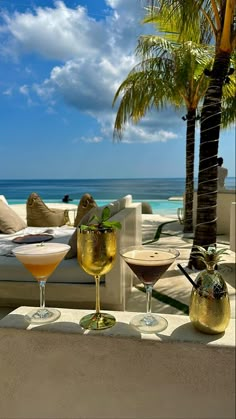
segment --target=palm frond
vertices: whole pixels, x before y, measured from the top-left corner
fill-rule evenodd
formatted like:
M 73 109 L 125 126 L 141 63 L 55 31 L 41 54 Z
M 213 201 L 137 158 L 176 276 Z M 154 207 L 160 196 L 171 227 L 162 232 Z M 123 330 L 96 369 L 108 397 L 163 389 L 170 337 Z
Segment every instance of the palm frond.
M 211 48 L 205 47 L 202 48 L 197 44 L 190 41 L 177 44 L 168 41 L 159 36 L 151 36 L 140 37 L 136 52 L 142 59 L 130 72 L 127 77 L 122 83 L 115 94 L 113 101 L 113 106 L 120 96 L 121 98 L 114 126 L 114 138 L 121 138 L 124 127 L 128 122 L 137 123 L 151 108 L 161 109 L 170 103 L 176 108 L 184 105 L 188 109 L 196 109 L 198 104 L 206 90 L 209 81 L 203 74 L 204 68 L 211 65 L 213 52 Z
M 212 38 L 212 34 L 217 32 L 214 25 L 215 17 L 210 0 L 160 0 L 158 1 L 153 1 L 151 6 L 147 8 L 147 14 L 144 20 L 144 23 L 153 23 L 159 32 L 164 33 L 166 37 L 174 42 L 186 40 L 192 40 L 199 43 L 209 44 Z

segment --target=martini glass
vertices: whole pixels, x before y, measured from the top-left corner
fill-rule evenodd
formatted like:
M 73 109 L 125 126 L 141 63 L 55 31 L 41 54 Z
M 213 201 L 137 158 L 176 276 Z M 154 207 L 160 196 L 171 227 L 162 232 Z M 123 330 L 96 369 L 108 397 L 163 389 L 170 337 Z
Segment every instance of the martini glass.
M 178 250 L 172 249 L 165 249 L 157 247 L 139 246 L 132 246 L 122 249 L 120 253 L 122 257 L 133 272 L 143 284 L 146 290 L 146 313 L 137 315 L 131 320 L 130 324 L 143 333 L 154 333 L 163 331 L 168 326 L 167 320 L 160 316 L 152 313 L 151 308 L 152 289 L 154 285 L 172 264 L 179 254 Z
M 84 329 L 97 330 L 103 330 L 112 327 L 116 322 L 115 317 L 108 313 L 100 312 L 100 280 L 101 276 L 109 272 L 113 266 L 116 254 L 116 231 L 111 228 L 102 228 L 93 230 L 85 229 L 78 229 L 77 234 L 77 255 L 78 261 L 85 272 L 94 276 L 96 288 L 96 299 L 95 312 L 87 315 L 81 319 L 80 324 Z
M 45 288 L 48 277 L 49 277 L 60 263 L 70 248 L 70 246 L 66 244 L 56 243 L 43 243 L 39 244 L 30 244 L 18 247 L 12 250 L 17 258 L 30 272 L 37 281 L 38 281 L 40 289 L 40 308 L 36 309 L 29 313 L 26 317 L 29 322 L 36 324 L 49 323 L 57 320 L 60 316 L 60 311 L 52 308 L 45 308 Z

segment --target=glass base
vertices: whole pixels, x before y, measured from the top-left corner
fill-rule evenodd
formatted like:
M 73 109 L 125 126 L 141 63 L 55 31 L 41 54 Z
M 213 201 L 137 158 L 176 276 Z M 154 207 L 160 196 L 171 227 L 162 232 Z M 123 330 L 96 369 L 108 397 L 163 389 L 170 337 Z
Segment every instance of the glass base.
M 42 309 L 37 309 L 32 311 L 27 315 L 25 317 L 27 321 L 33 324 L 42 324 L 49 323 L 53 322 L 59 318 L 61 314 L 60 311 L 57 310 L 53 308 L 48 309 L 46 308 Z
M 142 333 L 153 333 L 160 332 L 166 329 L 168 325 L 168 324 L 167 320 L 162 317 L 155 314 L 146 315 L 144 314 L 140 314 L 131 319 L 130 324 L 131 325 Z
M 115 325 L 116 321 L 115 317 L 110 314 L 106 313 L 91 313 L 81 318 L 80 322 L 80 326 L 84 328 L 84 329 L 95 330 L 101 330 L 105 329 L 110 328 Z

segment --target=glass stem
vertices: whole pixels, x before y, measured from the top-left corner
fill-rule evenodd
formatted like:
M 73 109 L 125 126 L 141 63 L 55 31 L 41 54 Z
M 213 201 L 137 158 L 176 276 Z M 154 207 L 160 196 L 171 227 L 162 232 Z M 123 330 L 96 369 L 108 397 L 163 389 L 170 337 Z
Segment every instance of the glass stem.
M 40 290 L 40 308 L 43 309 L 45 308 L 45 290 L 46 280 L 42 280 L 39 282 Z
M 100 277 L 99 275 L 95 275 L 96 289 L 96 309 L 95 307 L 96 313 L 100 313 Z
M 151 316 L 152 310 L 151 311 L 152 299 L 152 287 L 153 289 L 152 285 L 145 285 L 146 293 L 146 312 L 147 316 Z

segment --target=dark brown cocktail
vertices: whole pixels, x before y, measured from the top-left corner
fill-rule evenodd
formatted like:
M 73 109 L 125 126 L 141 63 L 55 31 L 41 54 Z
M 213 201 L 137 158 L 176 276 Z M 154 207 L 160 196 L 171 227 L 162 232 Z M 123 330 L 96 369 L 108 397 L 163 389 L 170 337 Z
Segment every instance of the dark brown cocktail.
M 172 264 L 179 254 L 178 250 L 172 249 L 165 249 L 143 246 L 133 246 L 122 250 L 120 253 L 127 264 L 138 278 L 144 285 L 146 289 L 147 301 L 147 307 L 145 315 L 142 314 L 134 317 L 131 321 L 132 325 L 143 333 L 148 333 L 159 332 L 163 330 L 167 327 L 167 321 L 161 317 L 151 313 L 151 299 L 153 286 L 157 281 L 167 270 Z

